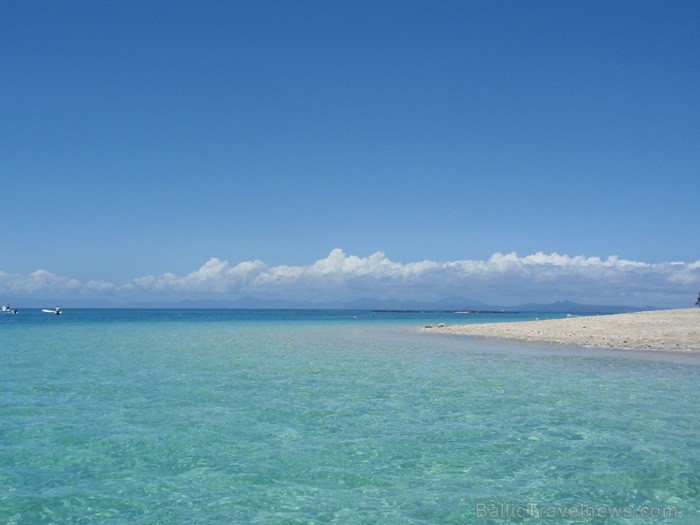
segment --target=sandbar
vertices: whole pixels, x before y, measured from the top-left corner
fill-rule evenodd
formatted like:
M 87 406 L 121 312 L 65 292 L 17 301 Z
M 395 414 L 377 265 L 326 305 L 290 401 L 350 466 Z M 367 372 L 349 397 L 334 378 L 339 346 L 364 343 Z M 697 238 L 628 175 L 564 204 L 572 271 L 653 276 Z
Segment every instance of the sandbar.
M 608 315 L 582 316 L 562 319 L 441 326 L 430 328 L 420 328 L 420 332 L 477 336 L 588 346 L 630 349 L 700 351 L 700 308 L 688 308 L 686 309 L 660 310 Z

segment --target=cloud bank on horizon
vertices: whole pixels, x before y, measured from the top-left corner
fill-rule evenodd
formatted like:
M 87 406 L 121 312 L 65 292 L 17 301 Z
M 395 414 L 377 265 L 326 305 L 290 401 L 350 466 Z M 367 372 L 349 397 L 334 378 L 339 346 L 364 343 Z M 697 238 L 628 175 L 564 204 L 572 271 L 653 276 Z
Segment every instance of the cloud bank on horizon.
M 0 293 L 15 297 L 57 298 L 100 298 L 112 300 L 238 299 L 243 297 L 307 301 L 346 301 L 364 297 L 383 299 L 431 301 L 456 297 L 504 305 L 532 302 L 571 300 L 583 303 L 670 306 L 688 306 L 700 287 L 700 261 L 651 263 L 623 259 L 613 256 L 606 258 L 537 253 L 520 258 L 516 253 L 495 253 L 487 260 L 464 260 L 441 262 L 428 260 L 408 263 L 395 262 L 379 251 L 366 258 L 345 254 L 342 249 L 333 249 L 328 256 L 307 266 L 269 266 L 260 260 L 246 261 L 234 264 L 212 257 L 194 272 L 180 276 L 170 273 L 138 277 L 122 284 L 92 280 L 86 282 L 40 270 L 27 274 L 8 274 L 0 271 Z

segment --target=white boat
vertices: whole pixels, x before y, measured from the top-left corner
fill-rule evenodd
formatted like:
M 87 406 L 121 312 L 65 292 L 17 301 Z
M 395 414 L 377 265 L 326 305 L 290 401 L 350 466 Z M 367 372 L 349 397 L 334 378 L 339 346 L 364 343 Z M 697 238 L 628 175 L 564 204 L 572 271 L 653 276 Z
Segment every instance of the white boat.
M 7 314 L 17 314 L 18 310 L 16 308 L 12 308 L 9 304 L 2 306 L 0 310 L 0 313 Z
M 62 313 L 59 307 L 58 306 L 54 309 L 42 309 L 42 312 L 52 314 L 59 315 Z

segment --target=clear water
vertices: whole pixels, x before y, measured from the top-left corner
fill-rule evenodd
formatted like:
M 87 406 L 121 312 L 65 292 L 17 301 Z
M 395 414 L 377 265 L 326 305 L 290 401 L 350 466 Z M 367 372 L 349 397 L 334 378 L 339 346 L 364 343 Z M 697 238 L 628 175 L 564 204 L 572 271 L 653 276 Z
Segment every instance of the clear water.
M 407 524 L 539 522 L 546 512 L 569 512 L 552 523 L 700 523 L 700 477 L 699 356 L 581 349 L 413 333 L 409 328 L 426 324 L 523 319 L 528 316 L 327 311 L 67 310 L 61 317 L 27 311 L 0 319 L 0 523 L 359 523 Z M 611 519 L 605 512 L 627 513 Z

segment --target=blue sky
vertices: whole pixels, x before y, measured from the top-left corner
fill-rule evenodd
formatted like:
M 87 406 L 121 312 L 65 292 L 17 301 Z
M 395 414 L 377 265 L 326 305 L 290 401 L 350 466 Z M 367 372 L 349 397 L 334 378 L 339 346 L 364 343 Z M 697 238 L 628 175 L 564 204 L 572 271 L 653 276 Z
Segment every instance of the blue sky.
M 584 287 L 593 302 L 680 305 L 700 288 L 699 170 L 700 166 L 700 3 L 691 2 L 1 2 L 2 28 L 0 107 L 1 234 L 0 295 L 145 297 L 302 296 L 313 298 L 365 296 L 430 297 L 456 291 L 482 300 L 575 299 Z M 513 254 L 520 270 L 495 270 L 477 279 L 471 270 L 446 277 L 450 262 L 490 265 L 494 254 Z M 281 275 L 277 268 L 297 268 L 274 290 L 262 275 Z M 249 263 L 245 287 L 227 271 Z M 418 277 L 409 270 L 425 260 L 439 265 Z M 631 261 L 650 272 L 631 272 L 616 261 Z M 333 272 L 313 272 L 322 261 L 335 263 Z M 600 270 L 581 276 L 581 266 Z M 402 271 L 386 274 L 388 262 Z

